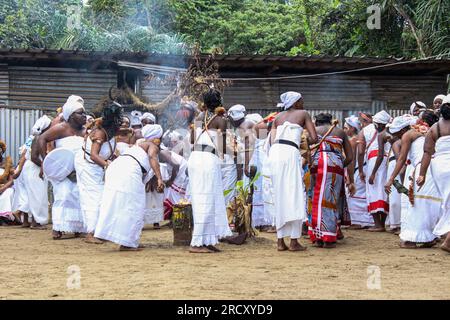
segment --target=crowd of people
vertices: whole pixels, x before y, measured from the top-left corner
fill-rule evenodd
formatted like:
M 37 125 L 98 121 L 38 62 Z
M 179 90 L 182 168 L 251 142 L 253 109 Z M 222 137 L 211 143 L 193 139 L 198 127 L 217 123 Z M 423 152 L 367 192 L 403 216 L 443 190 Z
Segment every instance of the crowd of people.
M 212 88 L 203 95 L 201 104 L 183 98 L 174 120 L 164 131 L 154 114 L 134 111 L 127 117 L 120 105 L 112 100 L 97 118 L 87 115 L 82 97 L 70 96 L 54 118 L 44 115 L 33 126 L 31 135 L 20 149 L 20 162 L 14 167 L 10 157 L 6 157 L 6 144 L 0 140 L 0 223 L 8 225 L 18 224 L 34 229 L 47 229 L 50 211 L 53 239 L 84 237 L 87 243 L 101 244 L 108 240 L 117 244 L 120 250 L 139 250 L 143 226 L 150 223 L 157 230 L 163 220 L 170 220 L 174 206 L 182 202 L 191 203 L 194 225 L 190 253 L 212 253 L 220 251 L 217 245 L 219 241 L 233 235 L 233 220 L 226 214 L 240 192 L 236 185 L 252 186 L 251 207 L 252 226 L 263 232 L 276 233 L 278 251 L 302 251 L 307 248 L 299 242 L 302 236 L 307 236 L 316 247 L 334 248 L 343 235 L 343 228 L 360 229 L 370 232 L 391 232 L 399 236 L 401 248 L 430 248 L 440 242 L 443 250 L 450 251 L 450 168 L 447 164 L 450 159 L 450 95 L 438 95 L 430 107 L 419 101 L 412 103 L 409 113 L 393 118 L 384 110 L 373 115 L 363 112 L 346 118 L 342 127 L 329 113 L 320 113 L 313 119 L 305 109 L 302 94 L 290 91 L 279 96 L 281 101 L 269 116 L 248 113 L 244 105 L 235 105 L 227 110 L 223 107 L 221 93 Z

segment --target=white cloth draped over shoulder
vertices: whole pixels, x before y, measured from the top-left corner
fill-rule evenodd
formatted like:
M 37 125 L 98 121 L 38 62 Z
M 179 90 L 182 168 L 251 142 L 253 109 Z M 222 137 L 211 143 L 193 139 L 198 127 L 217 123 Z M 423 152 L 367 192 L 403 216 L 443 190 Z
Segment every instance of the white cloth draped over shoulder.
M 268 137 L 264 140 L 263 151 L 265 156 L 262 165 L 262 194 L 264 205 L 264 215 L 270 221 L 270 225 L 275 226 L 275 216 L 274 195 L 274 191 L 272 182 L 271 175 L 270 165 L 268 157 L 269 157 L 269 152 L 271 144 L 271 134 L 269 131 Z
M 450 231 L 450 165 L 449 167 L 450 159 L 450 136 L 443 136 L 438 139 L 436 143 L 435 150 L 436 151 L 434 157 L 431 162 L 431 173 L 436 186 L 442 200 L 442 216 L 435 228 L 433 233 L 438 236 L 442 236 Z M 431 177 L 428 176 L 427 179 Z
M 303 180 L 303 173 L 300 153 L 298 149 L 289 145 L 276 143 L 271 146 L 269 153 L 268 163 L 270 170 L 269 174 L 272 182 L 274 194 L 274 203 L 276 227 L 278 232 L 285 227 L 289 227 L 289 223 L 297 221 L 301 223 L 305 221 L 307 217 L 306 212 L 305 198 Z M 300 125 L 291 123 L 287 121 L 277 127 L 275 141 L 280 139 L 287 140 L 294 143 L 299 146 L 303 129 Z
M 192 237 L 191 246 L 216 245 L 220 238 L 232 235 L 228 223 L 223 192 L 221 166 L 219 157 L 211 152 L 207 151 L 195 151 L 195 145 L 188 161 L 189 189 L 189 194 L 191 198 L 193 214 L 194 226 Z M 196 144 L 207 145 L 217 150 L 216 144 L 217 138 L 217 132 L 213 130 L 204 131 L 197 127 L 196 134 L 197 139 Z
M 54 201 L 52 209 L 52 214 L 53 230 L 63 232 L 76 232 L 81 233 L 86 231 L 81 210 L 79 196 L 79 190 L 77 183 L 73 182 L 67 178 L 58 182 L 52 181 L 54 196 Z M 71 150 L 75 154 L 80 151 L 83 143 L 83 138 L 79 136 L 69 136 L 55 141 L 56 148 L 63 148 Z
M 83 216 L 84 223 L 88 233 L 94 233 L 98 218 L 101 199 L 102 197 L 104 181 L 104 169 L 90 159 L 92 145 L 92 141 L 90 137 L 87 137 L 84 148 L 77 153 L 75 157 L 75 168 L 77 176 L 77 182 L 80 193 L 80 204 Z M 100 148 L 99 155 L 103 160 L 108 160 L 114 153 L 116 145 L 115 138 L 113 138 L 108 141 L 104 142 Z
M 150 166 L 148 154 L 141 147 L 137 146 L 132 146 L 122 155 L 112 162 L 105 172 L 105 176 L 104 191 L 102 197 L 99 216 L 94 236 L 98 238 L 108 240 L 121 245 L 129 247 L 137 248 L 144 223 L 144 215 L 146 202 L 145 193 L 145 184 L 151 179 L 154 174 Z M 147 173 L 144 177 L 143 168 Z
M 402 212 L 401 221 L 401 227 L 400 240 L 419 243 L 424 243 L 433 241 L 436 237 L 433 231 L 441 216 L 441 209 L 442 199 L 441 199 L 430 171 L 427 172 L 426 181 L 424 185 L 418 191 L 418 187 L 415 182 L 419 175 L 421 164 L 420 164 L 423 154 L 423 150 L 425 137 L 423 136 L 416 139 L 412 144 L 408 155 L 408 159 L 411 163 L 407 168 L 405 177 L 406 181 L 410 181 L 414 182 L 414 205 L 408 204 L 408 210 Z

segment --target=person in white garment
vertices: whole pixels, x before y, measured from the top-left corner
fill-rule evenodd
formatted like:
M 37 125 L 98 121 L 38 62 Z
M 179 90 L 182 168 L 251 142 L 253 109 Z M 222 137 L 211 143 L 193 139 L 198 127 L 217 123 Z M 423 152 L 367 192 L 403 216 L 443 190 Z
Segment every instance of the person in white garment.
M 413 102 L 410 107 L 410 114 L 414 116 L 419 116 L 419 115 L 422 111 L 426 110 L 426 104 L 420 101 L 415 101 L 417 102 Z
M 345 119 L 344 130 L 349 138 L 349 141 L 354 154 L 353 160 L 346 169 L 346 182 L 347 192 L 346 192 L 348 208 L 350 215 L 352 225 L 348 228 L 353 229 L 361 229 L 370 227 L 374 225 L 373 219 L 368 212 L 366 196 L 366 183 L 360 177 L 356 159 L 358 152 L 358 134 L 362 128 L 361 123 L 357 116 L 351 116 Z M 349 184 L 348 173 L 349 169 L 354 172 L 354 178 L 355 192 L 352 196 L 348 189 L 348 182 Z M 371 119 L 366 114 L 367 120 L 363 122 L 365 126 L 371 123 Z M 363 172 L 366 172 L 366 168 L 363 168 Z M 367 168 L 367 165 L 363 166 Z
M 157 191 L 157 178 L 155 175 L 146 185 L 146 203 L 144 217 L 144 224 L 152 224 L 154 229 L 160 229 L 160 223 L 164 218 L 164 191 Z M 153 143 L 159 148 L 161 143 L 160 140 L 163 134 L 163 128 L 159 125 L 152 125 L 146 128 L 152 131 L 147 133 L 147 140 Z M 164 182 L 169 179 L 167 176 L 168 174 L 166 165 L 160 162 L 160 169 L 161 177 Z M 157 154 L 160 156 L 160 153 Z
M 140 249 L 139 241 L 144 223 L 144 215 L 146 202 L 145 193 L 145 185 L 155 174 L 157 178 L 157 188 L 160 193 L 164 190 L 164 184 L 161 175 L 158 160 L 159 147 L 150 141 L 154 138 L 152 125 L 147 125 L 142 128 L 142 134 L 145 140 L 138 141 L 135 145 L 129 148 L 121 155 L 109 165 L 106 171 L 104 189 L 101 201 L 100 212 L 99 217 L 95 231 L 94 237 L 119 244 L 119 250 L 124 251 L 135 251 Z
M 191 133 L 191 142 L 193 149 L 188 161 L 189 193 L 191 199 L 194 225 L 190 250 L 191 253 L 212 253 L 220 251 L 216 246 L 220 238 L 224 238 L 232 235 L 228 222 L 223 191 L 221 168 L 221 158 L 225 148 L 225 133 L 227 126 L 227 121 L 221 112 L 222 100 L 220 92 L 214 89 L 210 89 L 203 95 L 204 109 L 197 118 Z
M 156 124 L 156 118 L 152 113 L 146 112 L 140 118 L 140 119 L 142 126 L 143 126 L 150 124 Z
M 388 196 L 384 190 L 384 185 L 386 181 L 386 176 L 387 170 L 386 159 L 390 146 L 386 141 L 384 131 L 386 126 L 392 119 L 388 113 L 384 110 L 377 113 L 372 119 L 373 123 L 367 126 L 359 133 L 358 140 L 360 143 L 358 149 L 359 154 L 358 159 L 359 177 L 366 182 L 366 199 L 368 208 L 368 212 L 372 215 L 375 226 L 368 229 L 368 231 L 381 232 L 385 232 L 385 221 L 389 212 Z M 367 162 L 367 173 L 371 175 L 366 180 L 366 174 L 364 171 L 364 162 Z
M 85 136 L 82 150 L 75 155 L 75 167 L 78 187 L 80 192 L 80 204 L 87 233 L 85 242 L 93 244 L 103 244 L 101 240 L 94 238 L 95 230 L 99 214 L 100 202 L 102 197 L 105 171 L 108 166 L 114 158 L 117 144 L 115 137 L 122 123 L 122 107 L 114 102 L 104 108 L 102 111 L 101 119 L 93 126 L 91 132 Z
M 306 207 L 306 200 L 303 179 L 302 161 L 299 149 L 302 135 L 304 128 L 309 132 L 309 143 L 317 143 L 317 136 L 314 125 L 308 112 L 303 109 L 304 102 L 301 93 L 290 91 L 280 95 L 281 102 L 283 107 L 283 111 L 277 115 L 271 130 L 272 145 L 269 152 L 268 163 L 270 167 L 270 177 L 272 181 L 274 196 L 275 221 L 277 230 L 277 237 L 278 241 L 277 245 L 278 251 L 300 251 L 307 250 L 298 241 L 301 235 L 302 223 L 307 220 Z M 284 241 L 284 237 L 289 237 L 290 241 L 289 248 Z
M 437 111 L 438 110 L 440 110 L 441 104 L 442 106 L 444 100 L 446 97 L 445 95 L 441 94 L 440 94 L 436 96 L 433 101 L 433 109 Z
M 401 220 L 402 200 L 402 194 L 398 192 L 398 190 L 394 188 L 389 195 L 389 214 L 387 218 L 386 224 L 389 225 L 389 231 L 396 234 L 400 233 Z M 398 139 L 391 141 L 391 149 L 388 156 L 388 166 L 387 177 L 391 176 L 395 168 L 398 159 L 400 154 L 401 146 L 401 140 Z M 401 183 L 403 182 L 402 177 L 402 171 L 396 178 L 396 180 Z
M 14 183 L 14 196 L 13 200 L 12 211 L 16 214 L 22 216 L 22 228 L 29 228 L 31 218 L 28 213 L 29 211 L 29 205 L 28 198 L 24 183 L 24 175 L 22 174 L 24 165 L 29 157 L 30 150 L 33 139 L 32 135 L 26 138 L 26 142 L 19 148 L 19 152 L 20 156 L 19 162 L 15 170 L 13 175 Z
M 391 186 L 408 159 L 408 164 L 404 182 L 408 182 L 409 196 L 410 203 L 406 212 L 402 212 L 400 237 L 401 241 L 400 246 L 405 249 L 428 248 L 435 245 L 437 236 L 433 232 L 435 227 L 441 216 L 441 209 L 442 199 L 441 199 L 431 174 L 426 177 L 425 182 L 420 189 L 416 184 L 421 168 L 421 162 L 424 152 L 425 136 L 431 125 L 438 121 L 438 117 L 431 111 L 428 110 L 421 113 L 422 123 L 411 128 L 411 118 L 408 116 L 402 116 L 395 118 L 388 128 L 389 132 L 395 136 L 401 139 L 401 151 L 395 168 L 386 184 L 385 188 L 387 193 L 391 193 Z
M 442 200 L 442 215 L 433 232 L 436 236 L 444 237 L 445 239 L 440 248 L 445 251 L 450 253 L 450 165 L 449 167 L 450 159 L 450 95 L 442 98 L 442 104 L 440 107 L 440 112 L 442 117 L 436 124 L 432 126 L 425 138 L 424 149 L 424 154 L 421 162 L 422 164 L 417 182 L 418 187 L 423 187 L 431 177 L 434 181 Z M 428 171 L 428 169 L 431 161 L 431 167 Z M 431 171 L 431 176 L 427 173 Z
M 25 160 L 21 174 L 23 185 L 23 190 L 25 194 L 25 201 L 27 205 L 27 212 L 31 219 L 31 224 L 28 223 L 28 219 L 24 218 L 24 225 L 29 227 L 32 229 L 39 229 L 46 230 L 45 226 L 48 222 L 48 181 L 39 177 L 40 169 L 33 161 L 33 155 L 39 157 L 39 151 L 37 147 L 37 142 L 39 135 L 43 133 L 49 129 L 51 124 L 51 120 L 48 116 L 44 115 L 36 121 L 32 128 L 32 136 L 31 143 L 25 154 Z
M 10 224 L 16 221 L 16 223 L 20 223 L 20 217 L 14 215 L 12 209 L 14 195 L 14 191 L 13 184 L 14 186 L 12 160 L 10 156 L 6 156 L 6 143 L 0 139 L 0 225 L 4 223 Z
M 73 233 L 77 237 L 86 230 L 80 205 L 79 194 L 79 190 L 75 180 L 76 176 L 74 170 L 74 160 L 75 154 L 81 150 L 83 144 L 85 132 L 86 115 L 84 107 L 84 100 L 78 96 L 72 95 L 67 100 L 62 109 L 64 122 L 58 123 L 39 136 L 37 143 L 42 160 L 40 177 L 44 179 L 44 172 L 46 172 L 46 176 L 53 186 L 54 200 L 52 208 L 53 236 L 54 240 L 62 239 L 64 233 Z M 47 143 L 54 141 L 56 149 L 47 154 Z M 72 170 L 72 172 L 67 173 L 66 170 Z M 49 160 L 45 161 L 47 156 L 49 156 Z

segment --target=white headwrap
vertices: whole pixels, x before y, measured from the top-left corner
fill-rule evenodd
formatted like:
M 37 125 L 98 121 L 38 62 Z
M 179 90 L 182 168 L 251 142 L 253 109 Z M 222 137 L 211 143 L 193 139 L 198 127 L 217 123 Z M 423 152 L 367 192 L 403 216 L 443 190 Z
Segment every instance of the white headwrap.
M 141 125 L 141 122 L 140 117 L 142 116 L 142 112 L 135 110 L 131 112 L 130 125 L 130 126 Z
M 384 110 L 381 111 L 374 115 L 373 120 L 373 122 L 381 124 L 388 124 L 392 119 L 392 117 Z
M 446 95 L 448 96 L 445 96 L 442 102 L 442 106 L 444 104 L 450 104 L 450 94 Z
M 228 116 L 232 118 L 235 122 L 236 121 L 243 119 L 245 116 L 246 109 L 245 106 L 239 104 L 232 106 L 228 111 Z
M 392 123 L 388 123 L 387 127 L 392 135 L 411 125 L 416 121 L 415 117 L 411 117 L 410 115 L 403 115 L 397 117 L 393 119 Z
M 442 100 L 444 100 L 446 96 L 442 94 L 440 94 L 436 96 L 433 101 L 434 102 L 439 99 Z
M 424 103 L 420 101 L 416 101 L 415 103 L 414 101 L 410 107 L 410 113 L 413 114 L 415 107 L 418 106 L 422 108 L 426 109 L 426 105 Z
M 32 129 L 32 135 L 38 135 L 42 133 L 42 131 L 43 131 L 49 127 L 51 123 L 51 119 L 47 116 L 45 115 L 41 117 L 40 117 L 33 126 Z
M 145 119 L 148 119 L 154 123 L 156 123 L 156 117 L 152 114 L 148 112 L 144 113 L 139 119 L 141 121 Z
M 144 139 L 149 140 L 153 139 L 157 139 L 161 138 L 163 134 L 163 130 L 161 126 L 157 124 L 147 124 L 149 125 L 145 125 L 141 130 L 142 135 Z
M 252 113 L 254 114 L 249 114 L 245 117 L 246 119 L 251 121 L 255 123 L 256 124 L 262 121 L 263 121 L 263 117 L 260 114 L 256 113 Z
M 63 105 L 62 110 L 64 120 L 68 121 L 69 118 L 76 110 L 81 109 L 85 110 L 84 105 L 84 101 L 80 96 L 72 95 L 70 96 L 69 96 L 65 104 Z
M 345 122 L 350 126 L 355 128 L 357 131 L 361 130 L 361 125 L 359 120 L 357 116 L 353 115 L 352 116 L 345 118 Z
M 283 110 L 287 110 L 291 107 L 299 100 L 303 97 L 302 96 L 300 93 L 292 91 L 288 91 L 290 92 L 286 92 L 280 95 L 281 102 L 281 106 L 279 103 L 277 106 L 277 107 L 281 107 L 285 109 Z

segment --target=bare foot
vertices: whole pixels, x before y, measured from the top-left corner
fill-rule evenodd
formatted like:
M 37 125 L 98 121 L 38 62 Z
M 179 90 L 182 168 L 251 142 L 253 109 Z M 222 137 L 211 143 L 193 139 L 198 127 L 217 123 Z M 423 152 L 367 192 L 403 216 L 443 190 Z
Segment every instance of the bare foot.
M 189 250 L 190 253 L 211 253 L 214 252 L 210 250 L 206 247 L 195 247 L 191 246 Z
M 265 231 L 268 233 L 276 233 L 277 232 L 276 227 L 272 226 L 270 227 Z
M 289 251 L 305 251 L 307 248 L 303 246 L 299 243 L 297 239 L 291 239 L 290 245 L 289 247 Z
M 221 250 L 212 245 L 208 245 L 210 246 L 205 246 L 210 250 L 216 252 L 221 252 Z
M 364 228 L 360 225 L 353 224 L 349 226 L 348 229 L 351 230 L 359 230 Z
M 280 238 L 282 239 L 278 239 L 277 244 L 277 250 L 280 251 L 284 251 L 288 250 L 288 247 L 286 245 L 284 241 L 284 239 Z
M 436 240 L 433 240 L 433 241 L 421 244 L 420 248 L 431 248 L 437 244 Z
M 324 242 L 322 240 L 318 240 L 314 242 L 314 246 L 317 247 L 322 248 L 324 246 Z
M 53 240 L 60 240 L 62 237 L 62 232 L 56 231 L 52 231 L 52 234 Z
M 124 246 L 121 245 L 119 248 L 119 251 L 141 251 L 142 249 L 138 247 L 139 248 L 136 248 Z
M 340 228 L 338 228 L 337 236 L 337 240 L 343 240 L 345 237 Z
M 157 230 L 162 228 L 160 227 L 159 223 L 154 223 L 153 225 L 153 229 Z
M 30 229 L 37 230 L 47 230 L 47 227 L 36 223 L 37 224 L 31 224 Z
M 400 231 L 400 227 L 395 227 L 397 228 L 394 228 L 387 230 L 387 232 L 395 234 Z
M 450 245 L 448 243 L 444 242 L 440 247 L 440 249 L 441 249 L 449 253 L 450 253 Z
M 416 249 L 418 248 L 417 243 L 408 241 L 405 241 L 400 243 L 400 247 L 406 249 Z
M 367 230 L 367 231 L 372 232 L 385 232 L 386 230 L 385 228 L 381 227 L 372 227 L 368 229 Z
M 94 244 L 101 244 L 105 243 L 101 240 L 93 236 L 94 235 L 90 233 L 88 234 L 87 235 L 85 240 L 83 240 L 87 243 Z
M 336 248 L 336 243 L 330 242 L 324 242 L 323 248 L 331 249 L 332 248 Z
M 29 222 L 27 222 L 29 221 L 22 223 L 21 228 L 30 228 L 31 226 Z

